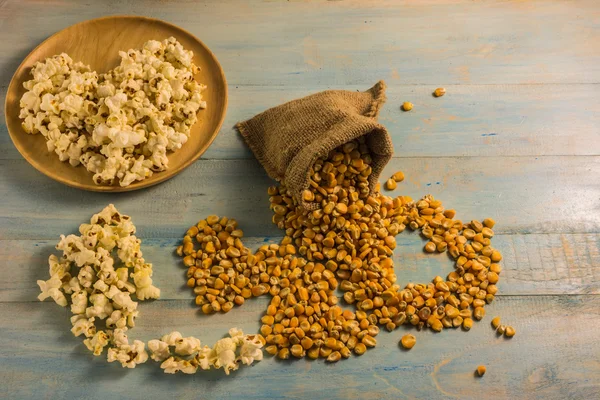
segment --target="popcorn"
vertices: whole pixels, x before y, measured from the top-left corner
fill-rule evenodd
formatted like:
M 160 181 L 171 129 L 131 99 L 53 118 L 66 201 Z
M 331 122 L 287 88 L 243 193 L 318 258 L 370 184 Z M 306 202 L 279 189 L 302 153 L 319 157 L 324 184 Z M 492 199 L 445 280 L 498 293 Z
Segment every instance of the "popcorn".
M 113 301 L 115 307 L 119 309 L 124 309 L 129 312 L 136 311 L 138 303 L 132 300 L 129 293 L 121 291 L 117 289 L 118 293 L 113 294 L 111 298 Z M 111 286 L 111 290 L 116 287 L 115 286 Z
M 192 355 L 196 353 L 200 350 L 200 344 L 201 344 L 200 340 L 193 337 L 188 337 L 186 338 L 182 338 L 175 341 L 175 353 L 179 355 L 186 356 Z
M 154 286 L 151 285 L 146 287 L 140 288 L 138 288 L 136 292 L 137 298 L 142 301 L 144 300 L 153 299 L 158 299 L 160 296 L 160 289 Z
M 134 319 L 138 314 L 137 307 L 138 303 L 130 297 L 136 290 L 135 284 L 129 281 L 129 272 L 131 267 L 139 274 L 138 281 L 149 291 L 141 299 L 148 298 L 151 294 L 158 298 L 159 290 L 152 285 L 152 264 L 147 263 L 141 258 L 140 241 L 134 236 L 135 228 L 128 216 L 120 214 L 115 207 L 111 204 L 92 217 L 89 224 L 81 224 L 79 228 L 80 236 L 74 235 L 61 236 L 56 248 L 62 251 L 62 258 L 52 254 L 48 260 L 50 277 L 48 281 L 37 281 L 42 293 L 37 297 L 42 301 L 51 296 L 57 303 L 63 306 L 69 305 L 73 315 L 71 332 L 76 336 L 85 335 L 84 345 L 96 355 L 101 354 L 105 346 L 117 345 L 116 349 L 109 349 L 109 359 L 131 368 L 140 363 L 145 362 L 148 356 L 143 342 L 135 341 L 131 344 L 126 341 L 125 330 L 134 326 Z M 122 259 L 130 265 L 114 270 L 115 259 L 121 263 L 121 258 L 112 255 L 127 247 L 127 256 Z M 107 329 L 98 331 L 94 322 L 105 319 Z M 76 84 L 87 85 L 85 78 Z
M 263 354 L 261 350 L 263 344 L 260 339 L 257 335 L 248 335 L 242 339 L 242 344 L 241 344 L 239 360 L 246 365 L 250 365 L 255 361 L 259 361 L 263 359 Z
M 170 346 L 175 346 L 177 342 L 178 341 L 182 339 L 182 336 L 180 332 L 176 331 L 175 331 L 165 335 L 161 338 L 162 341 L 166 343 Z
M 62 258 L 52 254 L 48 259 L 50 279 L 37 281 L 42 293 L 37 297 L 42 301 L 51 296 L 60 306 L 70 305 L 72 332 L 75 337 L 84 336 L 83 344 L 95 355 L 100 355 L 107 347 L 107 362 L 119 362 L 123 368 L 134 368 L 150 359 L 161 363 L 160 367 L 167 373 L 173 374 L 179 372 L 191 375 L 199 370 L 223 369 L 227 375 L 241 364 L 246 365 L 262 360 L 263 339 L 258 335 L 246 335 L 238 328 L 229 329 L 229 337 L 217 341 L 213 347 L 201 346 L 201 341 L 193 337 L 184 337 L 177 330 L 163 336 L 160 340 L 149 340 L 147 353 L 145 343 L 135 339 L 131 344 L 125 332 L 134 327 L 134 320 L 139 315 L 138 304 L 131 296 L 141 300 L 159 297 L 160 291 L 152 282 L 152 264 L 144 262 L 140 248 L 140 240 L 133 235 L 136 230 L 129 217 L 120 214 L 112 204 L 92 217 L 89 224 L 81 224 L 79 228 L 80 236 L 75 235 L 61 236 L 57 249 L 62 250 Z M 98 330 L 95 322 L 105 320 L 106 329 Z M 115 261 L 123 265 L 115 270 Z M 86 85 L 85 81 L 76 84 Z M 140 73 L 132 69 L 131 73 Z
M 58 278 L 58 274 L 54 274 L 48 281 L 38 280 L 37 283 L 40 288 L 42 292 L 38 297 L 39 300 L 42 301 L 49 297 L 50 297 L 59 305 L 66 307 L 67 303 L 67 300 L 63 293 L 59 290 L 62 286 L 62 281 Z
M 59 279 L 62 279 L 65 274 L 70 271 L 70 262 L 66 261 L 60 261 L 54 254 L 49 256 L 49 272 L 50 276 L 57 275 Z
M 134 268 L 135 272 L 130 275 L 133 279 L 136 287 L 136 295 L 139 300 L 154 299 L 158 298 L 160 295 L 160 290 L 152 284 L 153 282 L 151 277 L 152 275 L 152 264 L 144 264 L 142 265 L 136 265 Z
M 200 69 L 192 63 L 193 53 L 185 49 L 173 36 L 161 42 L 153 40 L 146 42 L 142 48 L 119 52 L 121 64 L 107 74 L 99 75 L 80 63 L 76 63 L 66 54 L 57 55 L 35 64 L 31 71 L 33 79 L 24 83 L 26 91 L 20 100 L 22 127 L 29 134 L 43 134 L 48 150 L 56 153 L 61 161 L 68 162 L 73 166 L 81 164 L 92 173 L 95 184 L 111 184 L 118 181 L 121 186 L 127 186 L 168 168 L 167 151 L 175 151 L 188 141 L 192 125 L 197 121 L 197 111 L 206 108 L 206 102 L 202 100 L 202 91 L 207 87 L 196 82 L 193 77 Z
M 244 337 L 243 331 L 241 329 L 235 328 L 231 328 L 228 333 L 236 345 L 238 345 L 242 344 Z
M 154 339 L 148 342 L 148 348 L 151 352 L 151 358 L 155 361 L 161 362 L 165 360 L 170 357 L 169 344 L 163 341 Z
M 73 327 L 70 331 L 77 337 L 83 334 L 88 338 L 93 337 L 96 333 L 95 318 L 93 317 L 88 319 L 83 315 L 74 315 L 71 320 Z
M 91 351 L 92 351 L 95 356 L 99 356 L 103 351 L 104 347 L 108 346 L 109 342 L 109 336 L 106 332 L 102 331 L 98 331 L 92 338 L 85 339 L 83 342 L 86 347 Z
M 113 310 L 113 311 L 106 321 L 106 326 L 110 328 L 116 328 L 123 329 L 127 327 L 127 315 L 126 311 L 122 310 Z
M 62 250 L 68 261 L 72 261 L 79 267 L 89 264 L 94 265 L 96 262 L 95 252 L 87 248 L 84 243 L 82 238 L 80 236 L 72 235 L 65 236 L 61 234 L 61 239 L 55 248 L 58 250 Z
M 161 365 L 161 369 L 163 369 L 165 373 L 174 374 L 180 371 L 187 374 L 194 374 L 197 370 L 197 366 L 192 365 L 190 361 L 174 357 L 170 357 L 164 361 Z
M 69 294 L 82 290 L 82 288 L 77 277 L 73 277 L 68 281 L 63 283 L 62 287 L 61 289 L 65 292 L 63 293 Z
M 229 375 L 230 371 L 237 370 L 239 366 L 236 362 L 237 358 L 235 354 L 236 344 L 232 338 L 224 338 L 217 341 L 209 356 L 210 363 L 216 368 L 223 368 L 226 374 Z
M 140 246 L 141 241 L 133 235 L 121 238 L 117 240 L 117 245 L 118 249 L 117 254 L 120 260 L 127 266 L 133 266 L 133 262 L 138 258 L 141 257 L 141 253 Z
M 130 345 L 127 337 L 122 329 L 115 329 L 113 335 L 112 342 L 117 347 L 109 348 L 107 356 L 108 363 L 109 362 L 119 361 L 123 368 L 135 368 L 137 364 L 145 363 L 148 358 L 148 354 L 145 350 L 145 344 L 138 340 L 134 340 L 133 344 Z
M 126 268 L 120 268 L 116 270 L 116 287 L 120 289 L 123 289 L 131 293 L 135 293 L 136 289 L 135 285 L 128 281 L 129 277 L 128 276 L 128 269 Z
M 94 272 L 93 268 L 88 265 L 80 269 L 78 276 L 78 280 L 80 285 L 85 288 L 90 288 L 93 284 L 94 276 Z
M 195 358 L 195 360 L 198 365 L 201 369 L 206 370 L 210 369 L 211 365 L 210 358 L 210 356 L 212 349 L 206 345 L 200 349 L 197 354 Z
M 113 311 L 113 305 L 105 294 L 101 293 L 95 293 L 89 296 L 89 300 L 93 305 L 85 309 L 85 313 L 88 318 L 95 317 L 102 320 L 107 318 Z
M 72 314 L 82 314 L 86 312 L 88 301 L 88 293 L 83 290 L 79 290 L 71 295 L 71 302 L 72 300 L 71 309 Z

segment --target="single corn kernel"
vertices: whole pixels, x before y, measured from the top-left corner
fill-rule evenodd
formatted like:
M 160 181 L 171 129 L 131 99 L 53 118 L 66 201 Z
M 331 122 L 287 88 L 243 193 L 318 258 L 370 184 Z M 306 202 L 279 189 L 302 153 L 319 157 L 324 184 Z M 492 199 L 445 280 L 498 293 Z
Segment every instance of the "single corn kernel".
M 336 362 L 340 360 L 341 358 L 341 353 L 338 351 L 334 351 L 328 356 L 326 360 L 329 362 Z
M 479 377 L 482 377 L 486 372 L 486 367 L 483 365 L 481 365 L 477 367 L 477 373 Z
M 506 326 L 506 328 L 504 332 L 504 335 L 509 338 L 514 336 L 516 333 L 515 329 L 511 326 Z
M 440 97 L 444 95 L 445 95 L 446 91 L 445 88 L 440 87 L 440 88 L 435 89 L 434 94 L 435 97 Z
M 413 104 L 409 102 L 404 102 L 402 106 L 402 108 L 404 111 L 408 111 L 412 110 L 413 106 Z
M 456 211 L 452 209 L 447 209 L 449 210 L 445 210 L 444 213 L 443 213 L 446 218 L 452 219 L 456 215 Z
M 491 324 L 495 330 L 496 329 L 500 326 L 500 317 L 496 317 L 492 319 Z
M 308 358 L 313 359 L 317 359 L 319 356 L 319 347 L 315 347 L 317 346 L 310 348 L 307 352 L 307 354 Z
M 398 171 L 392 175 L 392 179 L 393 179 L 397 182 L 402 182 L 405 178 L 404 174 L 402 171 Z
M 309 202 L 314 201 L 314 194 L 312 191 L 308 190 L 304 190 L 302 196 L 304 201 Z
M 376 339 L 371 336 L 367 334 L 362 339 L 362 343 L 366 345 L 368 347 L 375 347 L 377 342 L 376 343 Z
M 494 227 L 495 223 L 495 221 L 494 220 L 490 218 L 485 218 L 487 219 L 484 219 L 483 223 L 486 227 L 490 228 L 490 229 Z
M 476 307 L 473 312 L 473 315 L 476 320 L 481 320 L 485 315 L 485 309 L 482 307 Z
M 366 352 L 366 348 L 365 344 L 361 343 L 357 343 L 353 350 L 356 355 L 361 355 L 365 353 Z
M 386 185 L 385 186 L 387 190 L 395 190 L 397 186 L 397 184 L 395 180 L 391 178 L 386 181 Z
M 435 252 L 437 248 L 435 243 L 430 241 L 430 242 L 427 243 L 424 248 L 425 252 L 429 253 L 433 253 Z
M 468 331 L 472 328 L 473 322 L 474 321 L 470 318 L 464 318 L 462 326 L 464 330 Z
M 490 258 L 492 262 L 496 263 L 502 260 L 502 256 L 500 252 L 496 250 L 494 250 L 491 255 Z
M 277 357 L 280 359 L 289 359 L 290 353 L 289 349 L 284 347 L 285 348 L 281 348 L 277 354 Z
M 406 334 L 408 335 L 404 335 L 401 339 L 401 344 L 406 350 L 412 349 L 416 342 L 416 337 L 410 334 Z
M 303 347 L 299 344 L 294 344 L 291 348 L 291 353 L 294 357 L 299 358 L 303 357 L 305 355 L 305 351 Z

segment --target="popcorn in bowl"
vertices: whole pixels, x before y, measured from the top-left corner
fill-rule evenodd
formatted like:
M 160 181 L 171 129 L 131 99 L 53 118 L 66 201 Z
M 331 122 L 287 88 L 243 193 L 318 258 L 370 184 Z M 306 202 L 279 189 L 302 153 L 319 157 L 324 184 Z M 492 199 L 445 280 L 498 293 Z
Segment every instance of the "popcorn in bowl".
M 29 134 L 42 134 L 46 140 L 48 151 L 56 153 L 61 161 L 77 166 L 81 164 L 92 173 L 94 182 L 99 185 L 119 183 L 123 187 L 145 179 L 154 173 L 168 169 L 167 153 L 180 149 L 189 139 L 191 128 L 197 120 L 197 111 L 207 108 L 201 92 L 207 87 L 195 81 L 194 76 L 200 69 L 192 63 L 193 52 L 186 50 L 174 37 L 161 41 L 151 40 L 145 43 L 142 48 L 119 52 L 121 64 L 106 74 L 99 75 L 80 62 L 74 62 L 65 52 L 35 64 L 31 72 L 33 79 L 24 83 L 26 92 L 20 100 L 22 127 Z

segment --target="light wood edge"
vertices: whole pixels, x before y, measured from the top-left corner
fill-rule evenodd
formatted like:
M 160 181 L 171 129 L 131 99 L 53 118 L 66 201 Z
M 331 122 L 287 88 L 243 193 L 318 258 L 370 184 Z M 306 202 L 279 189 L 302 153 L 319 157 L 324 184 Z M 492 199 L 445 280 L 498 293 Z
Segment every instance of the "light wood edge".
M 195 36 L 185 29 L 171 23 L 155 18 L 131 15 L 113 15 L 83 21 L 60 30 L 47 38 L 32 50 L 28 54 L 19 65 L 15 71 L 7 88 L 9 94 L 14 85 L 17 85 L 16 78 L 17 73 L 22 67 L 29 55 L 66 29 L 70 29 L 78 25 L 85 24 L 93 21 L 97 21 L 109 19 L 138 19 L 165 24 L 175 29 L 182 31 L 196 40 L 204 47 L 213 59 L 218 69 L 224 84 L 224 109 L 220 119 L 209 141 L 203 146 L 186 162 L 174 169 L 169 169 L 165 171 L 160 171 L 165 175 L 151 182 L 145 180 L 136 185 L 131 185 L 123 187 L 119 186 L 100 185 L 90 184 L 83 184 L 65 179 L 41 167 L 35 159 L 27 156 L 13 136 L 17 134 L 11 131 L 9 124 L 5 121 L 9 135 L 13 144 L 22 156 L 38 171 L 52 179 L 71 187 L 84 190 L 98 192 L 124 192 L 133 191 L 153 186 L 163 182 L 175 176 L 198 160 L 203 153 L 207 150 L 218 135 L 226 116 L 228 101 L 228 87 L 226 78 L 223 70 L 218 60 L 210 48 Z M 5 120 L 8 113 L 8 96 L 6 96 L 4 107 L 5 115 Z

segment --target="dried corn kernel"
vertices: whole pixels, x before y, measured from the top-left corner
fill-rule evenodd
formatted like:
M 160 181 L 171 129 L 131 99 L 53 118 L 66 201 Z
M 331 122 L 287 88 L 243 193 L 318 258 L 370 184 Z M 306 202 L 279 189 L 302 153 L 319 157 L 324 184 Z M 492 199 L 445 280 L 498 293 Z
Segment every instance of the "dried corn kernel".
M 385 186 L 387 190 L 394 190 L 397 188 L 397 184 L 395 180 L 391 178 L 386 181 L 386 185 Z
M 504 332 L 504 335 L 509 338 L 514 336 L 516 333 L 515 329 L 511 326 L 506 326 L 506 328 Z
M 491 324 L 494 328 L 495 329 L 497 329 L 500 325 L 500 317 L 496 317 L 492 319 Z
M 444 95 L 445 95 L 446 91 L 445 88 L 440 87 L 440 88 L 435 89 L 434 94 L 435 97 L 440 97 Z
M 402 171 L 398 171 L 392 175 L 392 179 L 397 182 L 402 182 L 405 178 L 404 174 Z
M 404 335 L 401 339 L 401 345 L 406 349 L 412 349 L 416 342 L 416 337 L 410 334 L 406 334 L 408 335 Z
M 481 377 L 486 373 L 486 367 L 483 365 L 479 365 L 481 366 L 478 366 L 476 371 L 477 371 L 478 376 Z

